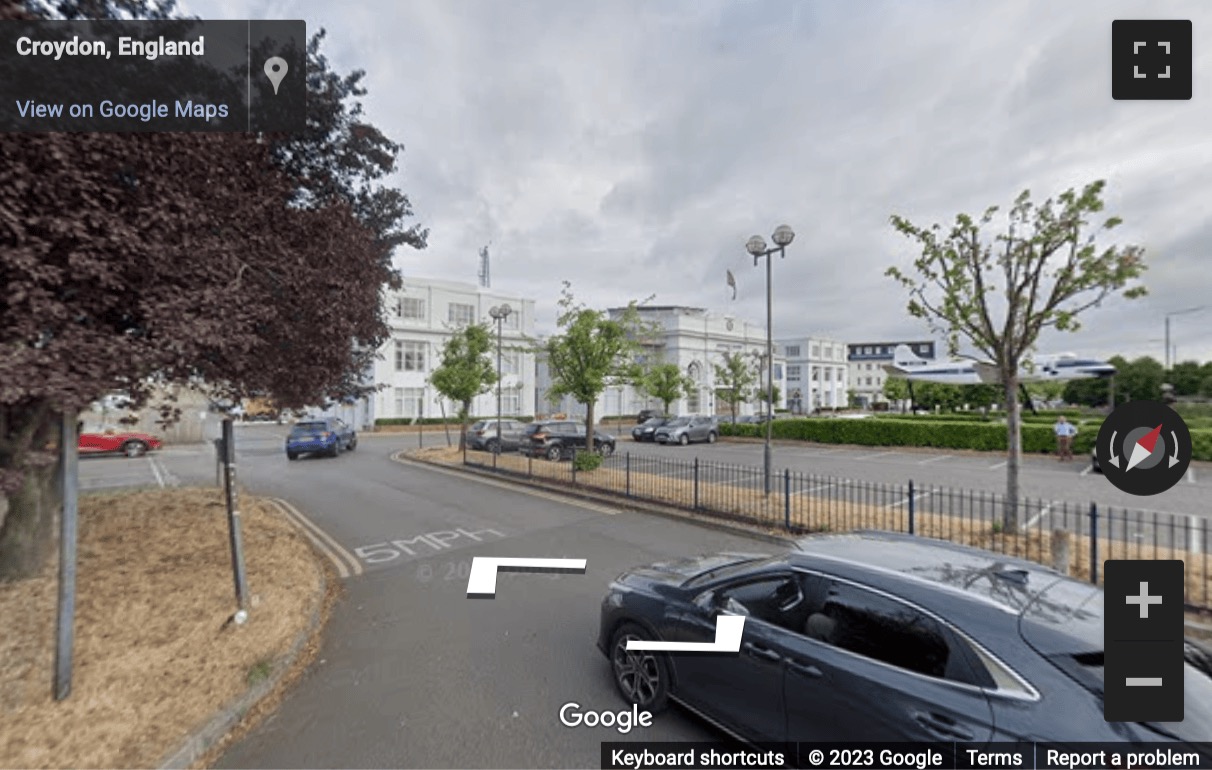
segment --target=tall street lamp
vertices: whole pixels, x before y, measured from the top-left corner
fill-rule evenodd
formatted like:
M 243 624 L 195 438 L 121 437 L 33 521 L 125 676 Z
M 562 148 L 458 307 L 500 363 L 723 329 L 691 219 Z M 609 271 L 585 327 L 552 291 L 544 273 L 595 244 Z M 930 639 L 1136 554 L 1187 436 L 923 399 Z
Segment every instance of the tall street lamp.
M 497 461 L 496 457 L 502 450 L 503 433 L 502 428 L 502 337 L 503 323 L 512 314 L 512 308 L 507 303 L 500 306 L 494 306 L 488 312 L 497 324 L 497 384 L 496 436 L 493 448 L 494 467 Z
M 1186 309 L 1169 313 L 1165 315 L 1165 349 L 1166 371 L 1168 372 L 1176 361 L 1172 361 L 1171 334 L 1171 328 L 1170 319 L 1176 316 L 1199 312 L 1210 307 L 1206 305 Z
M 772 238 L 776 246 L 769 249 L 763 237 L 756 234 L 747 241 L 746 249 L 754 258 L 755 268 L 761 258 L 766 257 L 766 289 L 767 335 L 766 357 L 767 361 L 767 400 L 766 433 L 764 449 L 764 488 L 766 496 L 770 495 L 772 487 L 772 429 L 774 405 L 773 362 L 772 303 L 772 255 L 777 252 L 781 258 L 785 258 L 785 247 L 794 240 L 794 230 L 784 223 L 775 229 Z

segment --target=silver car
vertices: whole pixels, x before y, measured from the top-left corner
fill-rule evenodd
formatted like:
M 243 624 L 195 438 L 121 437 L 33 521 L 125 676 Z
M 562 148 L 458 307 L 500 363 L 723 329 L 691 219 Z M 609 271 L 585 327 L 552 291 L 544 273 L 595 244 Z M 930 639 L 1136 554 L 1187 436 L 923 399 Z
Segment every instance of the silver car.
M 716 418 L 711 416 L 683 416 L 675 419 L 657 429 L 654 436 L 655 441 L 663 444 L 674 443 L 685 445 L 695 442 L 715 443 L 719 434 L 719 427 Z
M 527 424 L 517 420 L 502 419 L 500 423 L 500 431 L 498 437 L 497 420 L 480 420 L 469 427 L 468 444 L 470 448 L 492 452 L 513 451 L 518 449 Z

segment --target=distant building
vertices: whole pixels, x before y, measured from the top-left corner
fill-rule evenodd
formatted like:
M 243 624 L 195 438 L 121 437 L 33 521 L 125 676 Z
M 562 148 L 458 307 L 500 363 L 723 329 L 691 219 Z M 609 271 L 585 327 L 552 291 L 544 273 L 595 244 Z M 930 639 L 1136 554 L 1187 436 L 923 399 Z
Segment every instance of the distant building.
M 810 336 L 780 339 L 779 343 L 787 366 L 786 380 L 787 408 L 793 413 L 808 413 L 821 408 L 843 408 L 849 405 L 848 392 L 849 386 L 846 359 L 846 345 L 835 340 Z
M 917 356 L 929 360 L 936 359 L 936 343 L 932 341 L 924 341 L 856 343 L 848 345 L 848 362 L 850 378 L 857 406 L 864 408 L 870 408 L 878 403 L 888 403 L 883 394 L 883 386 L 888 375 L 883 367 L 893 361 L 895 348 L 900 345 L 907 345 Z
M 403 289 L 386 296 L 390 337 L 380 350 L 380 356 L 374 367 L 374 383 L 384 387 L 376 394 L 371 405 L 372 418 L 412 418 L 450 416 L 457 414 L 458 405 L 444 401 L 428 381 L 435 368 L 440 365 L 443 347 L 456 329 L 477 322 L 487 322 L 496 340 L 497 325 L 489 315 L 490 308 L 508 303 L 513 311 L 504 322 L 502 332 L 502 414 L 510 416 L 530 416 L 534 405 L 535 365 L 528 338 L 533 340 L 535 324 L 535 301 L 467 283 L 421 279 L 404 280 Z M 472 416 L 492 416 L 497 412 L 496 386 L 473 401 L 471 411 Z M 496 365 L 495 345 L 491 357 Z
M 675 363 L 695 384 L 691 394 L 672 403 L 669 410 L 677 414 L 729 414 L 732 407 L 716 395 L 715 365 L 724 363 L 724 353 L 742 354 L 757 366 L 764 358 L 766 347 L 765 327 L 730 315 L 699 308 L 676 306 L 641 306 L 639 310 L 642 321 L 653 325 L 659 330 L 652 343 L 644 347 L 637 359 L 640 364 Z M 595 406 L 595 416 L 599 417 L 637 414 L 642 409 L 663 407 L 660 403 L 629 385 L 609 387 Z M 542 358 L 538 361 L 536 413 L 546 414 L 560 413 L 584 417 L 586 408 L 567 397 L 553 403 L 546 398 L 552 381 Z M 776 344 L 774 360 L 774 383 L 779 392 L 775 408 L 784 408 L 786 401 L 785 362 Z M 748 415 L 761 411 L 762 407 L 755 399 L 738 405 L 737 414 Z M 611 317 L 619 318 L 625 309 L 615 308 L 608 311 Z

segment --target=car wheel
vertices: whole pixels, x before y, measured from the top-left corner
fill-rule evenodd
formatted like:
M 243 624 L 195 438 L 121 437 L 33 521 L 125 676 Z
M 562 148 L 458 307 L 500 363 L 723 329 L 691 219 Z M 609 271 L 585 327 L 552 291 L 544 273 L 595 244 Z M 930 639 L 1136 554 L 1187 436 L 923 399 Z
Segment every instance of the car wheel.
M 329 451 L 329 456 L 334 458 L 339 456 L 341 452 L 341 445 L 339 440 L 337 440 Z
M 496 439 L 490 439 L 487 443 L 486 441 L 485 449 L 489 452 L 497 455 L 500 451 L 500 442 Z
M 297 460 L 299 455 L 294 452 L 287 452 L 287 456 L 288 460 L 292 461 Z
M 137 458 L 143 456 L 148 450 L 148 446 L 145 442 L 137 440 L 131 440 L 122 445 L 122 450 L 125 456 L 129 458 Z
M 350 440 L 347 446 L 347 451 L 352 451 L 356 450 L 357 444 L 357 438 L 355 434 Z
M 608 457 L 612 455 L 614 451 L 614 445 L 609 443 L 600 444 L 598 449 L 599 453 L 602 457 Z
M 545 455 L 549 461 L 557 461 L 561 459 L 562 455 L 561 448 L 557 445 L 553 445 L 546 450 Z
M 689 435 L 687 433 L 683 433 L 679 438 L 679 445 L 685 446 L 690 443 L 689 439 Z
M 708 435 L 708 444 L 712 444 L 716 443 L 717 439 L 717 434 L 714 432 L 710 432 Z
M 629 641 L 646 641 L 651 639 L 650 635 L 637 625 L 625 624 L 615 632 L 611 645 L 611 662 L 615 683 L 620 693 L 627 702 L 651 713 L 658 713 L 667 707 L 670 679 L 666 662 L 659 654 L 652 651 L 633 651 L 626 649 Z

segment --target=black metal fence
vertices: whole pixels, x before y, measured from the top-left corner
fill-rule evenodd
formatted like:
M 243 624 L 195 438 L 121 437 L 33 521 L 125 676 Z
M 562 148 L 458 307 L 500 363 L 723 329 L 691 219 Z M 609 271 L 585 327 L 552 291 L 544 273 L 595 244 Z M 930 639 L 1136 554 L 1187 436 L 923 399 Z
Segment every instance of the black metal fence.
M 782 469 L 775 474 L 767 497 L 761 467 L 623 453 L 602 458 L 599 468 L 578 471 L 577 463 L 471 451 L 466 454 L 466 464 L 528 479 L 540 479 L 758 525 L 784 533 L 844 532 L 865 529 L 891 530 L 967 544 L 1053 566 L 1072 575 L 1100 584 L 1102 561 L 1110 559 L 1182 559 L 1186 565 L 1186 601 L 1191 610 L 1212 610 L 1212 564 L 1209 558 L 1209 522 L 1202 516 L 1148 511 L 1068 501 L 1023 498 L 1013 507 L 1004 495 L 981 491 L 955 489 L 907 481 L 903 484 L 862 481 Z

